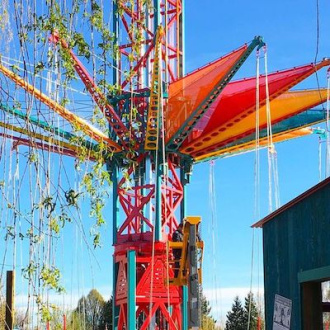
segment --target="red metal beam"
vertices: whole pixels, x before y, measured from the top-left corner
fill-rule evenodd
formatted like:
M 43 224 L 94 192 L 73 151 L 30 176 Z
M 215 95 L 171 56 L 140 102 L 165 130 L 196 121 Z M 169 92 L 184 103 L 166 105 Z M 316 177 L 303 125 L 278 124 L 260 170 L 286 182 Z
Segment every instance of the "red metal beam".
M 69 49 L 68 45 L 57 33 L 53 33 L 50 38 L 51 41 L 55 43 L 60 43 L 62 47 L 66 49 L 69 53 L 74 64 L 74 68 L 84 84 L 93 99 L 105 115 L 111 127 L 116 134 L 120 141 L 123 147 L 127 150 L 129 149 L 127 138 L 131 139 L 130 132 L 127 128 L 123 123 L 121 119 L 109 103 L 105 95 L 102 94 L 90 75 L 83 65 L 76 56 L 71 49 Z
M 14 141 L 13 148 L 17 147 L 17 146 L 21 145 L 38 148 L 39 149 L 50 152 L 54 152 L 58 154 L 59 154 L 76 158 L 79 157 L 79 153 L 76 152 L 72 150 L 62 147 L 45 143 L 34 141 L 13 135 L 0 132 L 0 136 L 4 138 L 8 138 Z M 92 156 L 86 157 L 94 162 L 95 158 L 91 157 Z

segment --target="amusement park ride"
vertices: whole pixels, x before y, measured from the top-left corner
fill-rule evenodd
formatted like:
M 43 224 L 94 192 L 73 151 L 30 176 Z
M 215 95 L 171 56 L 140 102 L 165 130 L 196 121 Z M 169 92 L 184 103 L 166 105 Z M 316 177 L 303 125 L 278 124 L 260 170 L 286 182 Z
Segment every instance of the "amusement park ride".
M 187 216 L 185 192 L 194 165 L 214 158 L 230 156 L 252 150 L 255 146 L 256 112 L 259 118 L 260 146 L 269 148 L 267 134 L 271 123 L 273 143 L 312 134 L 314 129 L 309 126 L 326 120 L 326 111 L 310 109 L 325 102 L 328 96 L 326 89 L 289 91 L 294 86 L 320 69 L 330 64 L 330 59 L 256 77 L 230 81 L 255 48 L 259 52 L 266 47 L 261 37 L 255 37 L 253 41 L 189 74 L 185 74 L 184 39 L 184 0 L 154 0 L 152 7 L 142 0 L 126 1 L 112 1 L 114 46 L 113 71 L 113 85 L 117 86 L 117 91 L 105 96 L 96 85 L 91 76 L 63 38 L 55 31 L 51 31 L 50 44 L 68 50 L 77 74 L 109 123 L 108 135 L 41 92 L 4 65 L 0 65 L 0 72 L 86 134 L 91 139 L 83 142 L 84 147 L 93 151 L 96 145 L 90 141 L 106 144 L 105 161 L 113 182 L 113 254 L 114 329 L 144 329 L 184 329 L 201 327 L 198 309 L 198 283 L 201 279 L 197 255 L 204 245 L 195 238 L 198 219 Z M 72 143 L 73 133 L 55 128 L 17 109 L 1 104 L 3 111 L 58 136 L 57 139 L 9 124 L 0 123 L 3 128 L 10 128 L 10 132 L 0 131 L 0 136 L 12 139 L 18 145 L 32 145 L 30 138 L 34 138 L 33 146 L 39 148 L 74 157 L 79 155 L 81 146 Z M 179 275 L 175 276 L 173 259 L 170 254 L 173 247 L 183 249 Z M 184 243 L 171 243 L 172 235 L 180 222 L 185 219 Z M 125 177 L 120 174 L 123 167 L 129 169 Z M 126 183 L 128 178 L 135 184 L 127 188 Z M 136 42 L 137 33 L 142 41 Z

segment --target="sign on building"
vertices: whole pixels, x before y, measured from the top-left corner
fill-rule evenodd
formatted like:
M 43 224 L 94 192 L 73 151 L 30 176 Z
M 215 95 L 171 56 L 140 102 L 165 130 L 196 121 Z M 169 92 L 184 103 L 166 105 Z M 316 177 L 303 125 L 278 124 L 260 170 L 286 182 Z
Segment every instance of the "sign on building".
M 292 308 L 292 302 L 291 300 L 276 294 L 275 297 L 274 311 L 273 322 L 273 330 L 286 330 L 290 329 L 291 316 Z

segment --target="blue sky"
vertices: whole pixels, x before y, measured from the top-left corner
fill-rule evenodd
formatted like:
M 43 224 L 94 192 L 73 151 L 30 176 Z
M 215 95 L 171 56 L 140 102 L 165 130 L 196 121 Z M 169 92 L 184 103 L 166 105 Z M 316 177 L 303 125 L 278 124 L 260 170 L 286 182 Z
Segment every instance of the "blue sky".
M 220 319 L 224 317 L 235 295 L 244 295 L 250 286 L 251 270 L 252 238 L 253 232 L 250 226 L 257 220 L 254 215 L 254 152 L 231 158 L 216 160 L 214 164 L 206 163 L 195 166 L 191 182 L 188 188 L 187 214 L 202 216 L 202 237 L 205 241 L 204 278 L 204 289 L 213 306 L 213 311 L 216 318 Z M 268 46 L 269 71 L 278 70 L 313 62 L 316 54 L 316 1 L 280 0 L 275 1 L 213 0 L 186 1 L 186 68 L 188 72 L 229 52 L 252 39 L 256 35 L 262 35 Z M 102 232 L 102 248 L 89 253 L 81 234 L 72 226 L 68 226 L 57 248 L 56 258 L 63 271 L 63 281 L 68 293 L 65 299 L 65 306 L 75 302 L 77 297 L 95 287 L 108 298 L 111 292 L 112 271 L 111 222 L 111 204 L 109 203 L 106 214 L 107 223 Z M 317 135 L 291 141 L 277 145 L 277 150 L 281 201 L 282 205 L 319 181 L 318 142 Z M 329 1 L 319 0 L 320 16 L 320 34 L 318 60 L 330 55 L 330 46 L 328 37 L 330 6 Z M 264 149 L 261 153 L 261 216 L 268 214 L 268 198 L 267 155 Z M 262 264 L 257 259 L 261 260 L 261 230 L 255 232 L 253 287 L 258 287 L 258 278 L 262 293 Z M 216 215 L 212 221 L 209 188 L 210 166 L 214 166 L 214 178 L 216 185 Z M 255 56 L 253 53 L 234 78 L 255 75 Z M 296 88 L 317 88 L 317 83 L 314 75 Z M 18 279 L 18 292 L 24 305 L 23 281 Z M 319 74 L 320 86 L 326 86 L 326 73 L 323 69 Z M 66 160 L 65 164 L 68 169 L 73 167 L 72 160 Z

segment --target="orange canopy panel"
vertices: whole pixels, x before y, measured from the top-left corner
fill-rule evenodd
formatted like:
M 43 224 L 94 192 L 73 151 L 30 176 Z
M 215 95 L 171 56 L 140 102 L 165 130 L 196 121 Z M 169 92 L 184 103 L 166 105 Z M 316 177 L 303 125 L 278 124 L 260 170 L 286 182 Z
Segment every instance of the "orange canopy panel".
M 210 117 L 207 125 L 203 130 L 200 136 L 185 144 L 180 151 L 186 153 L 208 153 L 219 147 L 218 144 L 225 140 L 221 137 L 225 134 L 235 136 L 235 127 L 244 119 L 248 117 L 255 112 L 256 88 L 256 78 L 250 78 L 229 83 L 226 87 L 215 103 L 211 106 L 213 113 Z M 284 93 L 290 88 L 309 76 L 317 70 L 325 66 L 330 64 L 330 60 L 324 60 L 316 65 L 312 64 L 270 74 L 268 76 L 270 99 L 271 100 Z M 265 76 L 260 77 L 260 106 L 264 105 L 266 100 L 265 89 Z M 304 106 L 301 111 L 306 109 Z M 251 126 L 245 129 L 251 129 Z
M 254 140 L 241 144 L 236 145 L 229 148 L 226 148 L 197 157 L 195 159 L 196 162 L 201 162 L 207 160 L 211 158 L 222 157 L 226 157 L 233 156 L 237 154 L 249 152 L 255 150 L 255 140 Z M 301 128 L 283 132 L 273 135 L 273 143 L 277 143 L 286 141 L 292 139 L 306 136 L 312 134 L 313 132 L 312 128 L 308 127 L 304 127 L 306 128 Z M 265 137 L 259 140 L 259 144 L 261 148 L 267 147 L 268 142 L 267 137 Z
M 327 100 L 327 89 L 321 89 L 319 90 L 313 90 L 291 91 L 285 93 L 279 96 L 270 102 L 271 116 L 272 124 L 275 124 L 283 120 L 323 103 Z M 236 123 L 229 129 L 222 132 L 216 140 L 217 142 L 217 148 L 223 147 L 227 144 L 244 137 L 254 132 L 255 131 L 256 121 L 255 113 L 253 113 Z M 266 106 L 262 106 L 260 109 L 259 121 L 261 129 L 265 128 L 267 124 Z M 194 154 L 193 149 L 190 153 Z
M 247 45 L 245 45 L 240 48 L 199 69 L 176 81 L 170 84 L 169 89 L 169 97 L 165 124 L 166 126 L 166 140 L 168 141 L 182 126 L 188 118 L 205 99 L 216 85 L 229 73 L 237 61 L 247 49 Z

